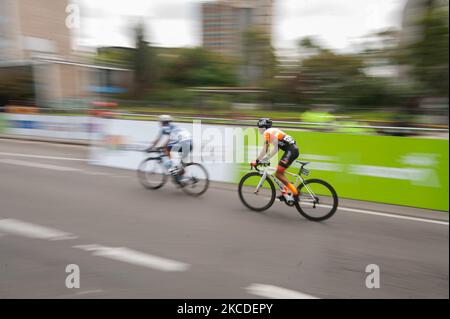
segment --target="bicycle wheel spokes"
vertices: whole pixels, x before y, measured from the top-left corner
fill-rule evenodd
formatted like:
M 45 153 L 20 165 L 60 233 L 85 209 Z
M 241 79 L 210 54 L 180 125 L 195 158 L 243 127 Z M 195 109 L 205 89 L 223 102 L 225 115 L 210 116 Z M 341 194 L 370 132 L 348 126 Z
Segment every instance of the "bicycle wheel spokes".
M 138 176 L 141 183 L 144 187 L 151 189 L 157 189 L 163 186 L 166 181 L 167 177 L 165 173 L 164 169 L 162 165 L 158 159 L 145 159 L 140 165 L 138 169 Z
M 273 203 L 275 199 L 275 190 L 272 182 L 267 178 L 263 181 L 261 181 L 261 175 L 257 173 L 249 173 L 243 177 L 239 185 L 239 195 L 242 202 L 249 208 L 256 211 L 262 211 L 269 208 Z M 257 187 L 260 183 L 262 185 L 257 192 Z
M 318 221 L 326 219 L 332 216 L 336 210 L 338 204 L 338 200 L 335 190 L 327 183 L 320 180 L 309 180 L 302 184 L 299 189 L 300 193 L 300 199 L 298 204 L 299 212 L 308 219 Z
M 203 194 L 207 189 L 209 185 L 209 179 L 208 174 L 206 170 L 202 165 L 196 163 L 187 164 L 184 168 L 184 172 L 181 178 L 182 187 L 183 191 L 190 195 L 195 196 L 199 196 Z

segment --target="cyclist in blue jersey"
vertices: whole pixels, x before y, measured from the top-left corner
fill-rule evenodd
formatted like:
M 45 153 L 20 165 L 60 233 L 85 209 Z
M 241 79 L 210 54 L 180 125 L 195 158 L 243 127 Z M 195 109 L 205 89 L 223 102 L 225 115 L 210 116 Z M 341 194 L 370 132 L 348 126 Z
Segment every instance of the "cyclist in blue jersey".
M 168 157 L 163 158 L 164 165 L 170 174 L 179 175 L 181 166 L 178 164 L 180 163 L 174 165 L 172 159 L 171 153 L 174 152 L 181 154 L 181 160 L 186 159 L 192 150 L 193 143 L 192 142 L 192 137 L 189 131 L 178 126 L 173 123 L 173 118 L 169 115 L 161 115 L 159 119 L 161 126 L 157 139 L 154 141 L 149 149 L 154 148 L 164 137 L 168 137 L 164 144 L 160 146 L 163 147 L 165 153 Z

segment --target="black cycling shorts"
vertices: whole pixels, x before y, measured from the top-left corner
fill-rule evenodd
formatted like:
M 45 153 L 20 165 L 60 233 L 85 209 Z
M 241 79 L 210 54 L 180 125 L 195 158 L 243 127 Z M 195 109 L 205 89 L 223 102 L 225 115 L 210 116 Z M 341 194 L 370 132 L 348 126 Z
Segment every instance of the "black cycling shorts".
M 286 169 L 292 164 L 294 160 L 298 158 L 299 154 L 299 150 L 297 146 L 295 144 L 291 144 L 285 151 L 285 152 L 280 160 L 278 165 Z

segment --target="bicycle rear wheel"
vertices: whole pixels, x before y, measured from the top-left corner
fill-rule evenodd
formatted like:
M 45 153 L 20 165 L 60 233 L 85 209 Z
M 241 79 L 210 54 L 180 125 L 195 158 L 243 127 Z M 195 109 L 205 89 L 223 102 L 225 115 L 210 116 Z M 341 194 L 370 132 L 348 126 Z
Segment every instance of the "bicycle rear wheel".
M 336 212 L 338 205 L 338 197 L 336 192 L 332 186 L 323 180 L 317 179 L 311 179 L 303 182 L 298 188 L 300 194 L 299 198 L 299 202 L 295 205 L 300 214 L 309 220 L 314 221 L 322 221 L 328 219 Z
M 256 172 L 252 172 L 243 176 L 239 184 L 238 189 L 239 197 L 243 204 L 248 208 L 255 211 L 263 211 L 271 207 L 275 200 L 276 195 L 276 191 L 273 182 L 268 178 L 265 179 L 261 185 L 260 189 L 256 192 L 257 187 L 261 181 L 262 176 Z
M 150 189 L 159 189 L 164 185 L 167 180 L 167 176 L 165 173 L 162 163 L 160 159 L 152 158 L 147 158 L 141 162 L 138 168 L 138 177 L 140 182 L 145 188 Z
M 189 195 L 197 197 L 205 193 L 209 186 L 209 176 L 207 171 L 201 164 L 195 163 L 188 163 L 183 168 L 184 172 L 182 176 L 180 181 L 183 191 Z

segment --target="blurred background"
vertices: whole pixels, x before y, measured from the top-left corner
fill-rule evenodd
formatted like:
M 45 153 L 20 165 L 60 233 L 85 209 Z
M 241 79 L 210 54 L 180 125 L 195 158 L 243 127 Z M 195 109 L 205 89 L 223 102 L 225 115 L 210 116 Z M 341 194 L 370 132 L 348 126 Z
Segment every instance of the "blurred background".
M 449 34 L 449 0 L 9 0 L 0 1 L 0 298 L 256 298 L 449 298 L 449 134 L 448 130 Z M 257 155 L 263 142 L 255 124 L 259 117 L 271 117 L 276 125 L 296 140 L 300 150 L 299 160 L 308 161 L 309 179 L 320 178 L 331 184 L 340 198 L 337 213 L 323 224 L 310 222 L 280 201 L 263 214 L 248 211 L 237 196 L 237 185 Z M 172 114 L 177 125 L 194 133 L 194 150 L 209 173 L 210 187 L 202 197 L 189 197 L 169 182 L 158 190 L 146 190 L 138 181 L 136 170 L 149 153 L 142 152 L 160 131 L 159 114 Z M 81 288 L 72 290 L 67 285 L 67 266 L 75 264 L 81 268 Z M 368 265 L 381 268 L 381 289 L 367 289 Z M 291 164 L 289 171 L 298 175 L 299 163 Z
M 76 114 L 106 110 L 118 117 L 139 119 L 163 112 L 190 118 L 201 116 L 213 123 L 249 119 L 265 116 L 284 122 L 285 126 L 308 129 L 370 134 L 409 135 L 426 134 L 448 138 L 448 1 L 435 0 L 333 1 L 252 0 L 182 1 L 128 1 L 44 0 L 39 2 L 28 0 L 0 0 L 0 105 L 2 111 Z

